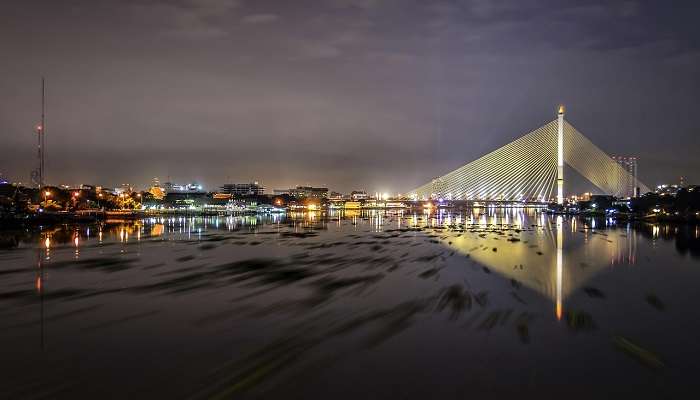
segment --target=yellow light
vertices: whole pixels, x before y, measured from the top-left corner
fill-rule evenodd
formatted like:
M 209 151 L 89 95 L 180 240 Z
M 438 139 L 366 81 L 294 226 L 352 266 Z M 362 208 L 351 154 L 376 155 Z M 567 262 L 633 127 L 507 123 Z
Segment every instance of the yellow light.
M 45 196 L 51 196 L 51 192 L 50 191 L 46 191 L 45 194 Z
M 47 237 L 44 242 L 45 246 L 47 249 L 50 248 L 50 239 L 51 238 Z
M 79 244 L 79 238 L 77 235 L 74 239 L 74 243 L 77 248 Z

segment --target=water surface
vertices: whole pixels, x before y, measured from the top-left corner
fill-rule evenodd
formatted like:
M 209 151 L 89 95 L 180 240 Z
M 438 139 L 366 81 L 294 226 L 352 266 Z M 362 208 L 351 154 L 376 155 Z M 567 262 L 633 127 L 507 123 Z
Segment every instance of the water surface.
M 427 214 L 367 212 L 354 214 L 200 218 L 192 217 L 159 218 L 1 233 L 12 247 L 0 250 L 0 398 L 69 398 L 95 396 L 114 398 L 446 398 L 524 396 L 581 398 L 604 394 L 663 396 L 698 387 L 700 314 L 700 231 L 696 226 L 631 225 L 612 221 L 546 216 L 533 210 L 513 208 Z

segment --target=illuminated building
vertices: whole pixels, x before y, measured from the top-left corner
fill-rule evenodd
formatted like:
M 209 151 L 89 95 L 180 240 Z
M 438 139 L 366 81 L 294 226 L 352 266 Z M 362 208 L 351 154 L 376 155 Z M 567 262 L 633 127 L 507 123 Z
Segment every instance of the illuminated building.
M 164 187 L 166 193 L 176 192 L 185 193 L 202 193 L 203 189 L 202 185 L 195 182 L 188 184 L 175 184 L 171 182 L 165 182 Z
M 261 185 L 257 182 L 245 183 L 231 183 L 222 185 L 220 189 L 221 193 L 237 196 L 264 195 L 265 187 Z
M 638 197 L 639 195 L 637 184 L 637 157 L 613 156 L 612 159 L 616 161 L 628 174 L 621 176 L 622 182 L 619 182 L 624 189 L 621 197 Z

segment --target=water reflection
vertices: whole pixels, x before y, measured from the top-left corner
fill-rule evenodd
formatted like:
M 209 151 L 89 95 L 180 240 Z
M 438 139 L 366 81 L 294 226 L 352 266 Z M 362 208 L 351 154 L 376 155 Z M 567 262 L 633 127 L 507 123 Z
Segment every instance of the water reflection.
M 188 382 L 186 393 L 201 391 L 215 398 L 233 386 L 244 393 L 278 381 L 278 376 L 317 378 L 330 388 L 341 384 L 347 372 L 332 371 L 333 359 L 357 369 L 352 377 L 382 386 L 360 366 L 371 361 L 385 376 L 393 371 L 381 368 L 382 363 L 418 358 L 417 374 L 392 378 L 409 386 L 427 371 L 468 371 L 489 380 L 489 388 L 522 370 L 539 369 L 544 377 L 563 373 L 555 365 L 591 365 L 592 354 L 582 354 L 595 347 L 595 360 L 606 366 L 618 365 L 609 340 L 609 332 L 636 333 L 641 321 L 661 337 L 694 349 L 695 343 L 672 335 L 693 334 L 693 322 L 679 319 L 693 313 L 697 268 L 682 268 L 689 257 L 698 257 L 698 227 L 637 224 L 549 215 L 528 208 L 489 208 L 456 213 L 433 209 L 406 212 L 362 211 L 356 210 L 291 214 L 286 216 L 160 217 L 71 226 L 59 226 L 13 233 L 13 249 L 1 252 L 0 341 L 10 348 L 7 365 L 23 365 L 19 360 L 41 360 L 29 347 L 62 349 L 90 367 L 85 380 L 98 386 L 112 379 L 93 363 L 122 354 L 138 363 L 114 361 L 120 371 L 131 367 L 137 372 L 121 379 L 139 379 L 146 364 L 167 370 L 177 364 L 179 379 Z M 643 336 L 643 343 L 677 357 L 676 364 L 691 363 L 678 354 L 687 354 Z M 619 338 L 614 341 L 636 360 L 641 353 L 637 342 Z M 493 377 L 478 364 L 478 371 L 464 360 L 492 360 Z M 63 379 L 70 371 L 56 368 L 45 375 Z M 505 348 L 513 357 L 513 363 L 496 361 Z M 600 330 L 583 338 L 566 336 L 592 330 L 594 326 Z M 183 359 L 183 347 L 203 358 Z M 430 364 L 425 348 L 445 365 Z M 250 397 L 275 397 L 272 392 L 255 393 Z M 12 373 L 11 367 L 0 365 L 0 373 Z M 143 358 L 156 352 L 159 356 L 142 363 Z M 685 329 L 666 329 L 670 322 Z M 201 371 L 218 371 L 213 378 Z M 597 373 L 586 369 L 584 376 Z

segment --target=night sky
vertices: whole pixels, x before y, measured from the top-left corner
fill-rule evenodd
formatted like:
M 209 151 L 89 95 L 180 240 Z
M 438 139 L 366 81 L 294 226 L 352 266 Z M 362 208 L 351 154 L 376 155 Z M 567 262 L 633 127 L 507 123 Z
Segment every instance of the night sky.
M 135 1 L 65 0 L 61 1 L 6 0 L 0 10 L 0 172 L 4 178 L 25 183 L 36 163 L 34 127 L 40 118 L 40 76 L 47 78 L 47 174 L 49 183 L 115 185 L 127 182 L 144 188 L 155 177 L 176 182 L 197 181 L 212 189 L 223 183 L 258 180 L 270 189 L 309 183 L 341 191 L 354 190 L 403 192 L 464 164 L 555 118 L 557 103 L 567 104 L 567 120 L 609 154 L 638 155 L 640 178 L 650 186 L 684 177 L 691 183 L 700 183 L 700 130 L 697 117 L 700 100 L 700 10 L 697 1 L 521 1 L 336 0 L 320 1 L 211 0 Z

